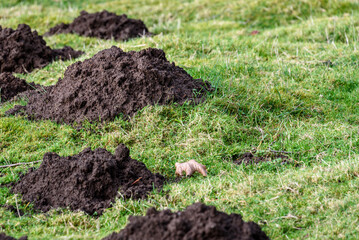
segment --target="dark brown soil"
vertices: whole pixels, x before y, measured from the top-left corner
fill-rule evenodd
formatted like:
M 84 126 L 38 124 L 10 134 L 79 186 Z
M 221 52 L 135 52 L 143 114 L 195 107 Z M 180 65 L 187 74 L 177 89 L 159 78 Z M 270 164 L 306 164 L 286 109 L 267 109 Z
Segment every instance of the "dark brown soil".
M 6 235 L 5 233 L 0 233 L 0 240 L 17 240 L 17 239 Z M 28 239 L 27 236 L 23 236 L 18 239 L 19 240 L 26 240 Z
M 49 91 L 44 94 L 31 95 L 25 110 L 26 114 L 32 119 L 49 119 L 59 123 L 81 123 L 86 120 L 90 122 L 112 120 L 120 114 L 131 116 L 147 105 L 158 104 L 162 105 L 174 102 L 182 104 L 186 101 L 197 103 L 203 100 L 207 91 L 211 90 L 210 84 L 200 79 L 194 79 L 181 68 L 167 61 L 165 54 L 162 50 L 150 48 L 136 52 L 125 52 L 114 46 L 112 48 L 101 51 L 90 59 L 70 65 L 65 72 L 64 77 Z
M 90 14 L 85 11 L 81 11 L 80 16 L 76 17 L 73 22 L 69 24 L 61 23 L 50 29 L 45 35 L 52 35 L 62 33 L 76 33 L 82 36 L 93 37 L 104 39 L 109 39 L 122 40 L 122 41 L 146 35 L 151 35 L 144 23 L 140 20 L 134 19 L 130 19 L 124 14 L 119 16 L 114 13 L 109 12 L 105 10 L 103 11 Z
M 143 163 L 130 158 L 129 153 L 129 149 L 122 144 L 118 146 L 114 155 L 104 149 L 100 148 L 93 151 L 89 148 L 76 155 L 67 157 L 61 157 L 54 153 L 45 153 L 42 163 L 38 169 L 31 168 L 28 173 L 21 177 L 19 182 L 15 184 L 11 191 L 14 193 L 20 193 L 25 201 L 32 202 L 35 208 L 45 212 L 53 208 L 64 207 L 68 207 L 72 210 L 81 210 L 91 214 L 97 213 L 102 214 L 103 210 L 109 207 L 116 197 L 139 199 L 144 198 L 154 189 L 161 189 L 165 180 L 163 176 L 159 174 L 152 174 Z
M 207 206 L 201 203 L 195 203 L 181 212 L 176 212 L 172 213 L 170 210 L 158 211 L 153 208 L 149 209 L 146 216 L 131 216 L 126 227 L 118 233 L 113 233 L 102 240 L 106 240 L 189 240 L 255 240 L 269 239 L 257 224 L 253 222 L 244 222 L 239 214 L 232 214 L 228 215 L 223 212 L 217 211 L 214 206 Z
M 16 30 L 9 28 L 2 29 L 0 25 L 0 73 L 5 72 L 25 73 L 30 72 L 35 68 L 43 68 L 54 60 L 59 59 L 66 60 L 71 58 L 75 58 L 83 54 L 83 52 L 74 50 L 70 47 L 65 47 L 62 49 L 58 49 L 52 50 L 50 47 L 46 46 L 46 43 L 40 35 L 35 31 L 32 32 L 30 27 L 25 24 L 19 24 Z
M 5 115 L 18 115 L 23 116 L 27 114 L 25 114 L 26 108 L 26 106 L 18 105 L 14 106 L 13 108 L 6 111 L 5 110 Z
M 283 164 L 287 163 L 290 159 L 288 156 L 278 153 L 267 153 L 263 155 L 256 155 L 256 153 L 248 152 L 242 154 L 236 155 L 233 156 L 233 162 L 236 164 L 246 164 L 244 165 L 257 164 L 263 162 L 267 162 L 272 161 L 276 159 L 281 159 L 281 164 Z
M 44 87 L 38 84 L 33 83 L 31 82 L 29 83 L 22 79 L 17 78 L 15 77 L 10 73 L 1 73 L 0 76 L 0 102 L 3 102 L 11 100 L 14 97 L 20 93 L 27 94 L 24 92 L 31 91 L 37 89 L 44 89 Z

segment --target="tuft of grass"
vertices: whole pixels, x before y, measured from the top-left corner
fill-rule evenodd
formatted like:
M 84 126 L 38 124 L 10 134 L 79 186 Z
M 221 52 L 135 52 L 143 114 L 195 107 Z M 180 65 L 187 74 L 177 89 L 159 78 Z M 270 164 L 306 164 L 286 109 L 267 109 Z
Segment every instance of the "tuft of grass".
M 144 215 L 149 208 L 180 210 L 197 201 L 216 206 L 221 211 L 241 214 L 246 221 L 255 221 L 273 239 L 336 239 L 340 238 L 355 239 L 358 234 L 358 198 L 359 100 L 358 39 L 359 35 L 358 4 L 357 0 L 305 1 L 284 0 L 230 1 L 209 0 L 187 1 L 126 0 L 122 1 L 36 1 L 0 0 L 0 26 L 14 28 L 24 22 L 42 34 L 59 22 L 71 22 L 83 10 L 93 12 L 105 9 L 119 14 L 126 13 L 129 17 L 142 19 L 155 36 L 135 39 L 124 42 L 106 41 L 69 34 L 62 34 L 44 38 L 51 48 L 60 48 L 67 45 L 87 53 L 76 60 L 54 62 L 46 67 L 25 75 L 16 75 L 30 82 L 47 85 L 55 84 L 70 64 L 89 58 L 98 52 L 114 45 L 127 51 L 153 47 L 164 49 L 168 60 L 183 68 L 194 77 L 209 81 L 215 89 L 202 104 L 194 106 L 189 104 L 146 107 L 128 121 L 119 116 L 112 122 L 87 124 L 79 130 L 71 126 L 56 124 L 50 121 L 30 121 L 23 117 L 5 116 L 4 112 L 16 104 L 26 104 L 26 101 L 0 104 L 0 165 L 40 160 L 46 152 L 55 152 L 62 156 L 74 155 L 87 147 L 96 148 L 101 147 L 113 151 L 122 142 L 130 148 L 132 157 L 145 163 L 151 171 L 160 173 L 172 180 L 175 176 L 174 162 L 193 159 L 207 166 L 209 175 L 206 179 L 196 174 L 193 178 L 185 178 L 178 182 L 169 182 L 161 193 L 153 192 L 148 199 L 139 201 L 124 201 L 120 198 L 99 218 L 66 209 L 55 209 L 46 214 L 35 211 L 32 205 L 21 201 L 21 196 L 12 194 L 8 183 L 14 182 L 31 167 L 38 167 L 40 163 L 0 169 L 0 204 L 14 205 L 24 212 L 24 216 L 20 217 L 0 206 L 0 231 L 16 237 L 28 235 L 30 239 L 100 239 L 124 227 L 130 215 Z M 231 161 L 233 155 L 255 150 L 263 153 L 271 150 L 291 152 L 290 156 L 294 164 L 281 164 L 277 161 L 254 165 L 234 165 Z M 251 36 L 253 30 L 260 32 Z

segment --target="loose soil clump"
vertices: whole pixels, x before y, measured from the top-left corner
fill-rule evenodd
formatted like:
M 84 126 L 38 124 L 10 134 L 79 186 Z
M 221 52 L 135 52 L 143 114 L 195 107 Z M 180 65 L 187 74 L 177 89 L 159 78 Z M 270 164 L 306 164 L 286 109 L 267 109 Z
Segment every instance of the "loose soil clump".
M 14 193 L 20 193 L 25 201 L 32 202 L 35 208 L 44 212 L 48 211 L 52 208 L 64 207 L 68 207 L 72 210 L 81 210 L 91 214 L 102 214 L 103 210 L 109 207 L 116 197 L 139 199 L 145 198 L 154 188 L 158 190 L 162 188 L 165 178 L 159 174 L 154 174 L 146 168 L 143 163 L 131 158 L 129 154 L 129 150 L 124 144 L 118 146 L 114 155 L 104 149 L 100 148 L 93 151 L 89 148 L 76 155 L 67 157 L 61 157 L 54 153 L 45 153 L 42 163 L 38 169 L 31 168 L 28 173 L 21 177 L 19 182 L 10 190 Z
M 44 89 L 46 88 L 42 86 L 31 82 L 29 83 L 22 79 L 20 79 L 14 76 L 10 73 L 1 73 L 0 76 L 0 102 L 5 102 L 10 100 L 16 96 L 20 93 L 24 96 L 28 94 L 26 92 L 35 90 L 36 89 Z
M 256 164 L 263 162 L 268 162 L 272 161 L 276 159 L 281 159 L 281 162 L 279 163 L 283 164 L 287 163 L 291 160 L 290 159 L 287 155 L 284 155 L 280 153 L 267 153 L 263 155 L 256 155 L 251 152 L 247 152 L 242 154 L 236 155 L 233 156 L 233 162 L 238 165 L 243 164 L 247 165 Z
M 182 104 L 188 101 L 195 103 L 203 101 L 207 91 L 211 91 L 210 84 L 200 79 L 193 79 L 186 71 L 167 60 L 163 50 L 150 48 L 137 52 L 133 51 L 125 52 L 114 46 L 96 54 L 91 58 L 81 62 L 77 62 L 69 66 L 64 74 L 64 78 L 59 80 L 53 88 L 45 93 L 30 96 L 25 112 L 32 119 L 48 119 L 60 123 L 81 123 L 86 120 L 90 122 L 112 120 L 120 114 L 127 116 L 132 116 L 139 110 L 148 105 L 158 104 L 162 105 L 174 102 Z
M 253 222 L 244 222 L 241 215 L 235 214 L 228 215 L 223 212 L 217 211 L 214 206 L 207 206 L 201 203 L 195 203 L 187 208 L 183 211 L 173 213 L 169 210 L 159 211 L 153 208 L 149 209 L 146 216 L 131 216 L 126 227 L 118 233 L 113 233 L 102 240 L 140 240 L 144 239 L 151 240 L 239 240 L 264 240 L 269 239 L 257 224 Z
M 7 72 L 26 73 L 30 72 L 35 68 L 42 68 L 57 59 L 67 60 L 71 58 L 76 58 L 84 53 L 81 51 L 76 51 L 69 47 L 65 47 L 62 49 L 58 49 L 52 50 L 50 47 L 46 46 L 46 43 L 40 35 L 35 31 L 31 31 L 31 28 L 25 24 L 19 24 L 17 29 L 6 28 L 2 29 L 0 25 L 0 73 Z
M 124 41 L 129 39 L 138 37 L 143 36 L 148 36 L 152 35 L 148 30 L 144 23 L 140 20 L 128 18 L 125 14 L 119 16 L 114 13 L 109 12 L 105 10 L 104 11 L 91 14 L 85 11 L 81 11 L 80 16 L 76 17 L 73 22 L 69 24 L 61 23 L 50 29 L 45 35 L 52 35 L 62 33 L 76 33 L 82 36 L 91 37 L 95 37 L 103 39 L 112 39 Z
M 0 233 L 0 240 L 17 240 L 16 238 L 8 236 L 4 233 Z M 28 238 L 27 236 L 23 236 L 18 239 L 19 240 L 27 240 Z

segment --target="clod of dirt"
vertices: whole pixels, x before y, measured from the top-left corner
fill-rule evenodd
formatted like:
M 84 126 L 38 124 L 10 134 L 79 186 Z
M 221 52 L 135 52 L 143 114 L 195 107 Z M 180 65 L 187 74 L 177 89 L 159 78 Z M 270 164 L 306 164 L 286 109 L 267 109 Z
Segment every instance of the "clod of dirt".
M 25 24 L 19 24 L 17 29 L 6 28 L 2 29 L 0 25 L 0 73 L 5 72 L 27 73 L 31 71 L 35 68 L 43 68 L 54 60 L 59 59 L 65 60 L 77 57 L 84 53 L 81 51 L 76 51 L 69 47 L 65 47 L 62 49 L 58 49 L 52 50 L 50 47 L 46 46 L 46 43 L 40 35 L 35 31 L 32 32 L 30 27 Z
M 119 16 L 114 13 L 109 12 L 105 10 L 104 11 L 91 14 L 85 11 L 81 11 L 80 16 L 76 17 L 73 22 L 69 24 L 61 23 L 50 29 L 45 35 L 52 35 L 62 33 L 76 33 L 82 36 L 91 37 L 95 37 L 103 39 L 112 39 L 125 41 L 131 38 L 134 38 L 142 36 L 148 36 L 152 35 L 148 30 L 144 23 L 140 20 L 127 18 L 125 14 Z
M 278 153 L 268 153 L 261 156 L 257 156 L 255 155 L 251 152 L 247 152 L 242 154 L 233 156 L 233 162 L 236 164 L 246 164 L 244 165 L 257 164 L 263 162 L 267 162 L 272 161 L 276 159 L 281 159 L 281 164 L 284 164 L 288 162 L 289 161 L 289 157 L 285 155 Z
M 93 151 L 89 148 L 76 155 L 67 157 L 61 157 L 54 153 L 45 153 L 42 163 L 38 169 L 30 169 L 28 173 L 21 177 L 19 182 L 10 190 L 14 193 L 20 193 L 25 201 L 32 202 L 35 208 L 44 212 L 48 211 L 52 208 L 64 207 L 68 207 L 72 210 L 82 210 L 90 214 L 98 213 L 102 214 L 103 210 L 109 207 L 116 197 L 139 199 L 144 198 L 154 189 L 161 189 L 165 180 L 163 176 L 159 174 L 152 174 L 143 163 L 133 159 L 129 156 L 129 150 L 124 144 L 118 146 L 114 155 L 104 149 L 100 148 Z
M 17 239 L 6 235 L 5 233 L 0 233 L 0 240 L 17 240 Z M 27 236 L 23 236 L 18 239 L 19 240 L 26 240 L 28 239 Z
M 31 91 L 37 89 L 44 89 L 46 88 L 38 84 L 32 83 L 33 82 L 27 83 L 25 80 L 17 78 L 10 73 L 1 73 L 0 76 L 0 102 L 3 102 L 11 100 L 14 97 L 20 93 L 22 93 L 23 96 L 28 94 L 25 92 Z
M 198 103 L 204 100 L 205 93 L 211 90 L 210 84 L 200 79 L 194 79 L 184 70 L 167 61 L 163 50 L 150 48 L 137 52 L 133 51 L 125 52 L 114 46 L 96 54 L 91 58 L 81 62 L 77 62 L 69 66 L 64 74 L 64 78 L 59 80 L 57 84 L 49 91 L 43 94 L 30 95 L 26 110 L 26 114 L 32 119 L 49 119 L 59 123 L 81 123 L 86 120 L 90 122 L 112 120 L 120 114 L 131 116 L 144 107 L 156 103 L 162 105 L 174 102 L 182 104 L 186 101 Z
M 228 240 L 264 240 L 269 239 L 257 224 L 253 222 L 244 222 L 241 216 L 237 214 L 232 214 L 228 215 L 223 212 L 217 211 L 214 206 L 207 206 L 201 203 L 195 203 L 187 208 L 183 211 L 173 213 L 169 210 L 159 211 L 153 208 L 149 209 L 146 216 L 131 216 L 126 227 L 118 233 L 113 233 L 102 240 L 143 240 L 141 239 L 154 240 Z

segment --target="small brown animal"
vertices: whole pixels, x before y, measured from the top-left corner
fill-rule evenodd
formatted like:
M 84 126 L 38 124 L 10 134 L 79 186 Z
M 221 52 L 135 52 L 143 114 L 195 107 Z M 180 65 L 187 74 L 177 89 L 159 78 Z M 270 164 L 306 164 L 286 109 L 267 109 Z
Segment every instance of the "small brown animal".
M 175 163 L 176 171 L 176 175 L 182 176 L 183 171 L 187 172 L 186 173 L 186 176 L 191 176 L 194 172 L 198 172 L 202 174 L 203 176 L 207 176 L 207 173 L 206 166 L 203 165 L 199 163 L 194 160 L 189 160 L 188 162 L 180 163 Z

